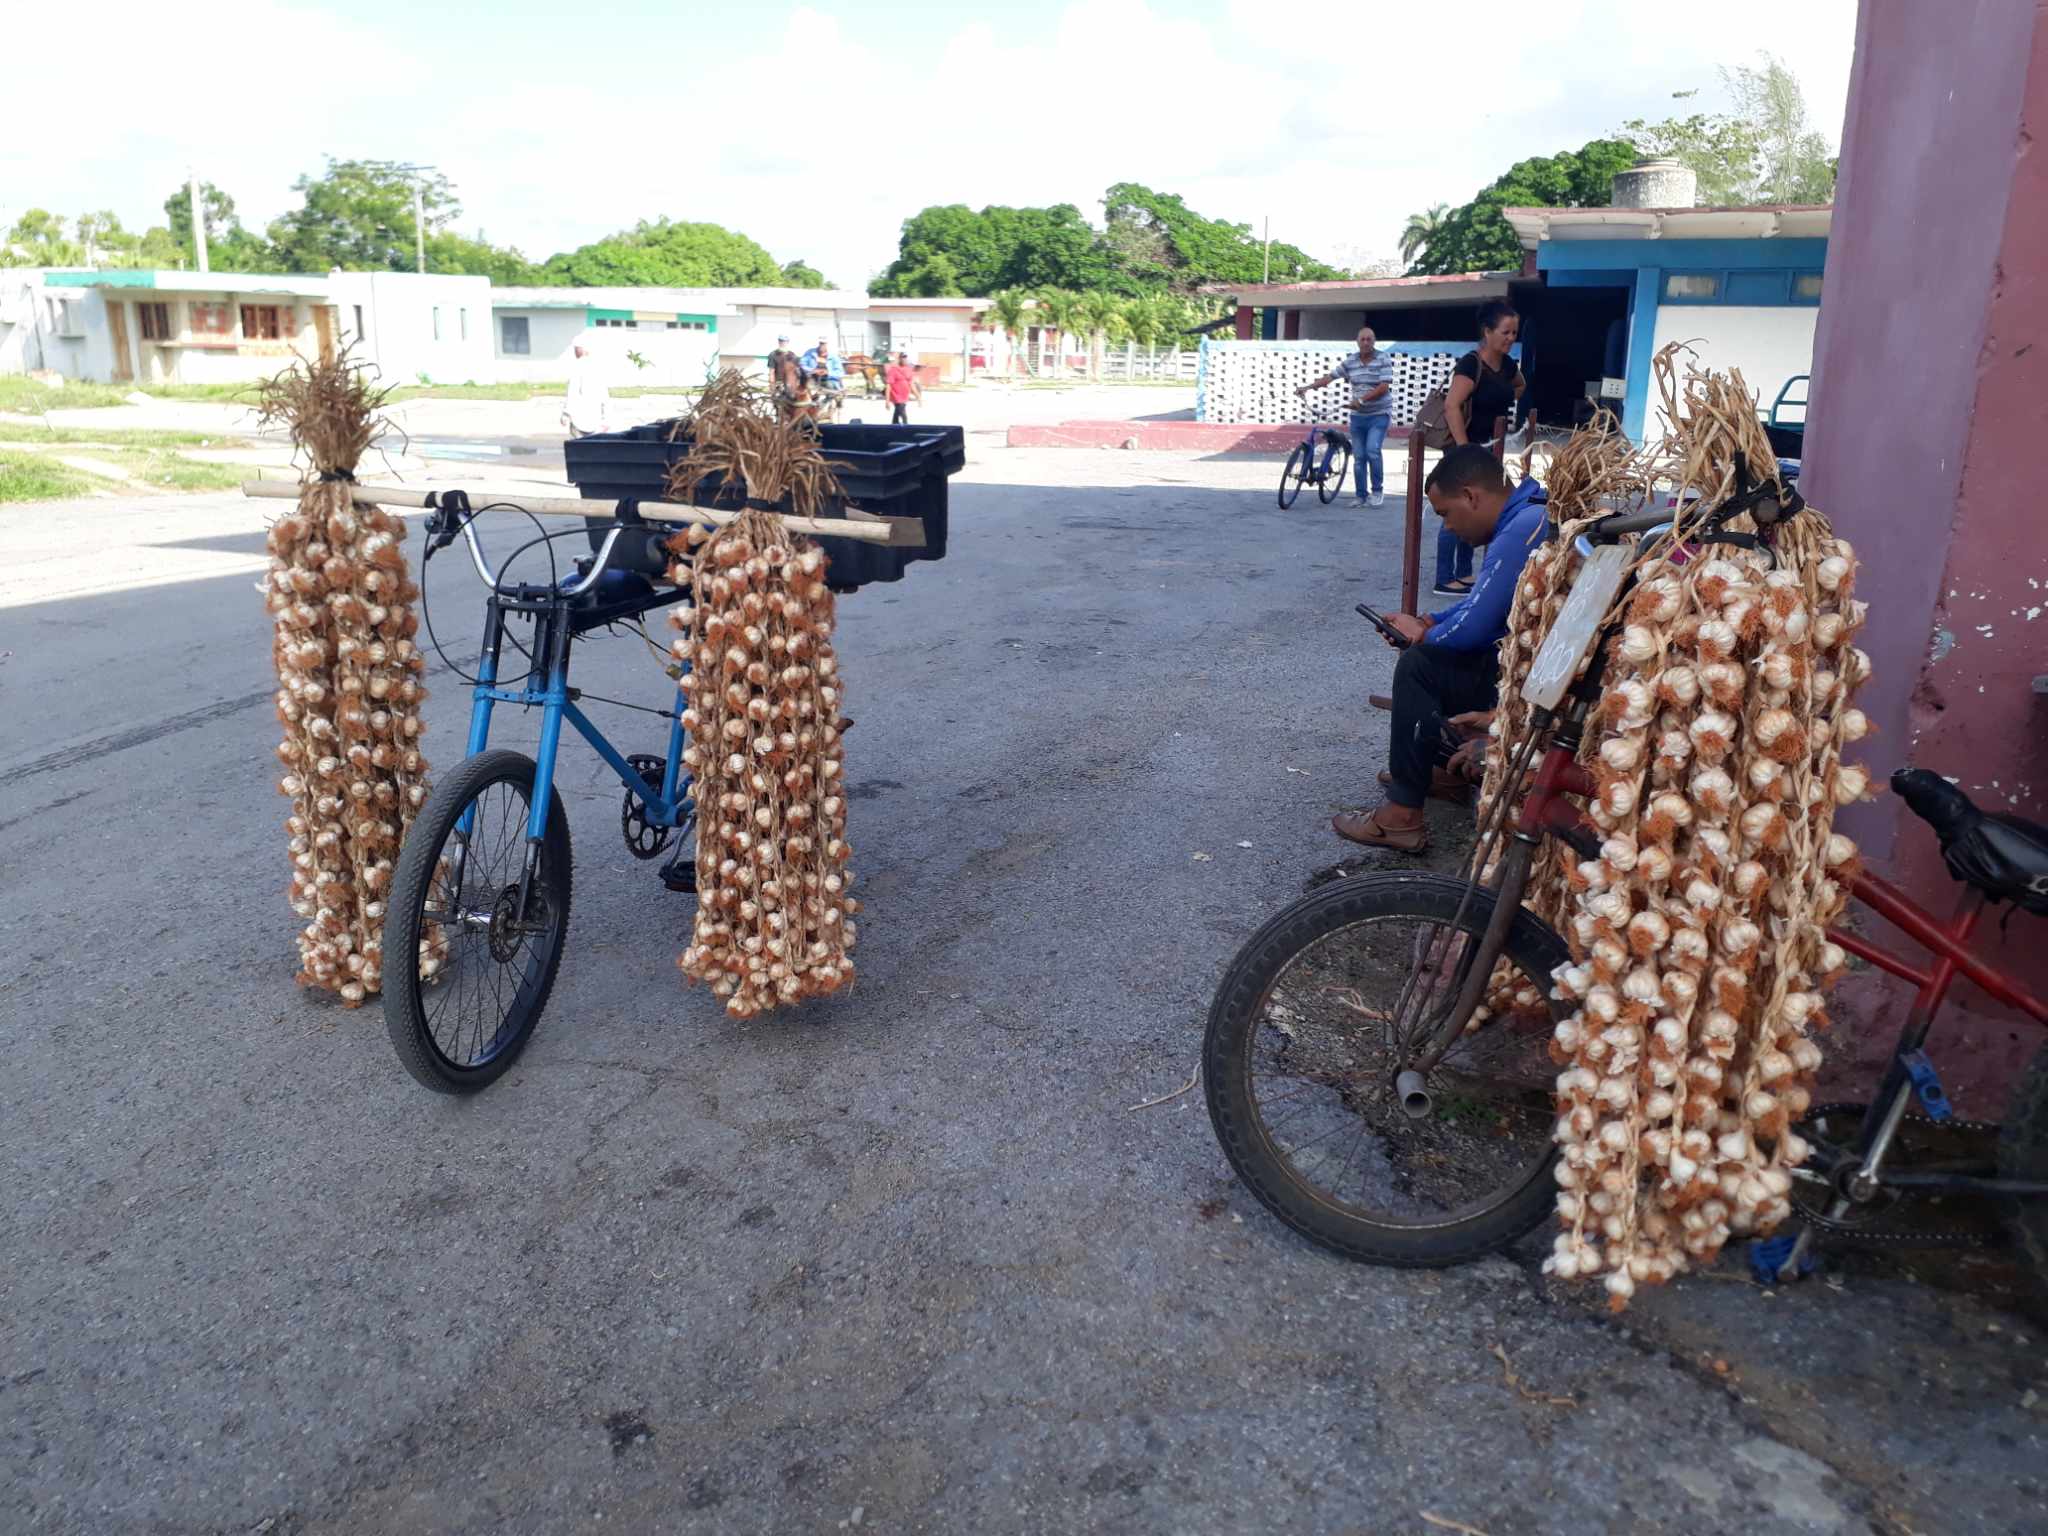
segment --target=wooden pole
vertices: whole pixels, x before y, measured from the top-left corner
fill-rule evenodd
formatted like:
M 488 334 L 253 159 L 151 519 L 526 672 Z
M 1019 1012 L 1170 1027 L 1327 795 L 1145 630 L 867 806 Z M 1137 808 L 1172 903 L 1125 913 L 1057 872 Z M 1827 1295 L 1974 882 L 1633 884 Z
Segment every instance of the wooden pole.
M 1419 569 L 1421 543 L 1425 442 L 1421 427 L 1412 427 L 1408 436 L 1408 464 L 1404 524 L 1401 611 L 1411 614 L 1418 613 Z
M 850 508 L 845 519 L 821 519 L 775 514 L 785 528 L 815 537 L 842 538 L 903 548 L 925 546 L 922 519 L 885 517 Z M 601 500 L 471 492 L 472 505 L 501 507 L 540 515 L 603 517 L 611 504 Z M 738 520 L 738 511 L 640 500 L 638 510 L 649 522 L 692 523 L 721 526 Z M 354 487 L 351 500 L 361 505 L 425 508 L 431 493 L 406 487 L 360 484 Z M 305 487 L 302 481 L 251 480 L 243 483 L 242 492 L 252 498 L 297 500 Z

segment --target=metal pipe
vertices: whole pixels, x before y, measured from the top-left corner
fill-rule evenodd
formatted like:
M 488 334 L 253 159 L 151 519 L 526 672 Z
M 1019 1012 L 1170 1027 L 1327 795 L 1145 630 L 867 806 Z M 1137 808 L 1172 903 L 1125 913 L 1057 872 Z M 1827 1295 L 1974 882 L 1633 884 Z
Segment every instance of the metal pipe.
M 1409 1118 L 1419 1120 L 1427 1117 L 1432 1110 L 1432 1101 L 1422 1074 L 1414 1069 L 1406 1069 L 1399 1073 L 1395 1081 L 1395 1087 L 1403 1111 Z

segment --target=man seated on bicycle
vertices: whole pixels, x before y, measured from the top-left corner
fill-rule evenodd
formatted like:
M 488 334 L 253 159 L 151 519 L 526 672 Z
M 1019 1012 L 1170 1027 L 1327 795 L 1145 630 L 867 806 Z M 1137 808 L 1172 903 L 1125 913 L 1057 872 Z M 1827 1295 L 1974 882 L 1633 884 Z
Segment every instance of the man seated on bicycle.
M 1488 447 L 1467 444 L 1451 448 L 1425 481 L 1425 492 L 1447 528 L 1462 542 L 1487 549 L 1471 591 L 1449 607 L 1431 616 L 1389 615 L 1387 621 L 1409 641 L 1396 664 L 1392 692 L 1393 724 L 1384 802 L 1369 815 L 1339 814 L 1331 823 L 1339 836 L 1364 845 L 1420 854 L 1428 846 L 1422 808 L 1428 794 L 1449 790 L 1438 763 L 1447 723 L 1455 717 L 1492 708 L 1498 692 L 1498 650 L 1523 564 L 1546 532 L 1546 492 L 1532 477 L 1512 486 Z
M 803 371 L 814 386 L 837 393 L 844 390 L 844 359 L 832 352 L 829 339 L 822 335 L 814 348 L 804 354 L 802 361 Z

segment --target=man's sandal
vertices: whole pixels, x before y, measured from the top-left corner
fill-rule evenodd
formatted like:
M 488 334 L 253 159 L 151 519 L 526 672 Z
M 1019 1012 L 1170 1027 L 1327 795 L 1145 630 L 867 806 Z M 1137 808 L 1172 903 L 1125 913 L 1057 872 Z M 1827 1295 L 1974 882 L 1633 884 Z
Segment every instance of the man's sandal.
M 1412 854 L 1422 854 L 1428 847 L 1427 829 L 1422 826 L 1405 829 L 1388 828 L 1381 825 L 1376 809 L 1372 814 L 1342 813 L 1332 818 L 1332 829 L 1341 837 L 1358 844 Z
M 1374 694 L 1369 694 L 1367 703 L 1370 707 L 1378 710 L 1391 711 L 1394 706 L 1392 698 L 1386 695 Z

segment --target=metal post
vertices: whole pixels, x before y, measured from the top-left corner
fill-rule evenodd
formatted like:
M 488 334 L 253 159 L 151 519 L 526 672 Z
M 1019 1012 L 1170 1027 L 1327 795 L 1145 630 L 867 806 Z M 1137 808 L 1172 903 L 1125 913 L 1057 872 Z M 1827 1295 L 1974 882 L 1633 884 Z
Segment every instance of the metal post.
M 1401 611 L 1411 614 L 1417 613 L 1421 540 L 1425 442 L 1421 427 L 1411 427 L 1408 441 L 1408 464 L 1404 522 Z
M 1264 219 L 1264 255 L 1262 284 L 1270 284 L 1270 215 Z
M 414 190 L 416 237 L 417 270 L 422 276 L 425 272 L 424 239 L 424 217 L 423 188 L 415 181 Z
M 196 171 L 188 169 L 188 195 L 190 200 L 197 272 L 205 273 L 210 271 L 205 212 Z

